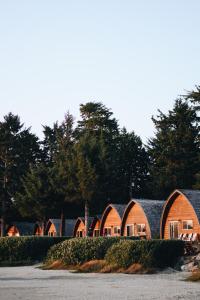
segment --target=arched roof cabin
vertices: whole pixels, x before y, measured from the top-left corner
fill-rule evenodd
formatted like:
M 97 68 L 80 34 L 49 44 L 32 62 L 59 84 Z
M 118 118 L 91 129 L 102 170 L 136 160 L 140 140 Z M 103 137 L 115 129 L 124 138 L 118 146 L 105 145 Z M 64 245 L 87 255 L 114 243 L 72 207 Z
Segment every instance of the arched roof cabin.
M 84 217 L 81 217 L 77 218 L 77 219 L 75 223 L 74 230 L 74 234 L 73 232 L 74 237 L 84 237 L 86 236 L 85 227 L 85 219 Z M 88 222 L 89 220 L 88 229 L 89 233 L 88 231 L 89 236 L 92 236 L 93 234 L 93 230 L 96 224 L 95 222 L 96 218 L 94 217 L 89 217 Z
M 160 234 L 160 220 L 164 203 L 164 201 L 159 200 L 137 199 L 132 199 L 127 205 L 123 215 L 122 222 L 121 234 L 124 236 L 136 236 L 148 239 L 154 238 L 158 238 Z
M 49 236 L 60 236 L 61 219 L 49 219 L 49 220 L 46 227 L 45 234 Z M 76 221 L 75 219 L 65 219 L 65 234 L 63 235 L 67 236 L 72 237 L 73 235 L 74 226 Z
M 109 204 L 104 211 L 101 219 L 100 230 L 100 235 L 103 236 L 120 236 L 121 234 L 121 226 L 122 218 L 126 205 L 122 204 Z
M 200 233 L 200 190 L 189 190 L 179 189 L 181 190 L 176 190 L 170 195 L 165 204 L 162 215 L 161 222 L 160 230 L 161 238 L 168 239 L 187 239 L 192 240 L 197 237 Z
M 34 235 L 34 228 L 35 224 L 34 223 L 24 222 L 13 222 L 13 223 L 9 225 L 6 232 L 7 234 L 7 236 L 29 236 Z

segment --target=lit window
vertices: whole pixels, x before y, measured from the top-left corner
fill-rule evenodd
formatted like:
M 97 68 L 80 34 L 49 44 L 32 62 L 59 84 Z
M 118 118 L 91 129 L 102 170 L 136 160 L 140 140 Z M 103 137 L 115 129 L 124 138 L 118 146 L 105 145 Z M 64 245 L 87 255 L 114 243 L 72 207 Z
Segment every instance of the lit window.
M 146 227 L 145 224 L 137 224 L 137 232 L 140 233 L 144 233 L 146 231 Z
M 114 227 L 114 234 L 120 235 L 120 227 L 118 226 L 116 227 Z
M 191 220 L 187 220 L 183 221 L 183 229 L 187 230 L 192 229 L 193 229 L 193 221 Z
M 104 236 L 111 236 L 111 228 L 105 228 L 104 231 Z

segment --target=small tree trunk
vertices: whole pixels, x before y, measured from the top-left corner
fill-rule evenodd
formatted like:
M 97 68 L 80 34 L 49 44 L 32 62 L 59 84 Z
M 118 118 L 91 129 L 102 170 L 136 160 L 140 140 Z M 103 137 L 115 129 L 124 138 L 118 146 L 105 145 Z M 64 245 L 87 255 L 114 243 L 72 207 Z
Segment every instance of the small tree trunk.
M 61 220 L 60 227 L 60 231 L 59 235 L 61 236 L 65 236 L 65 218 L 63 210 L 61 212 Z
M 43 236 L 47 233 L 45 232 L 46 226 L 46 219 L 44 219 L 42 223 L 42 231 L 41 235 Z
M 88 201 L 85 201 L 85 236 L 88 237 L 89 229 L 89 210 Z

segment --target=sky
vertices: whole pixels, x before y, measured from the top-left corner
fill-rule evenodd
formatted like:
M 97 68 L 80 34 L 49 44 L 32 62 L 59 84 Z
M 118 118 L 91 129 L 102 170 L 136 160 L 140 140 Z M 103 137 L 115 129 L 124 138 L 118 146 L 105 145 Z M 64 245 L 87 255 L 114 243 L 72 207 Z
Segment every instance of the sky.
M 123 126 L 141 136 L 144 142 L 154 134 L 154 129 L 151 116 L 157 114 L 157 109 L 166 112 L 173 107 L 174 100 L 179 96 L 195 88 L 200 82 L 200 0 L 159 0 L 30 0 L 0 0 L 0 121 L 10 111 L 20 116 L 22 122 L 42 139 L 42 125 L 51 125 L 56 121 L 61 122 L 64 118 L 64 114 L 68 111 L 74 115 L 77 121 L 79 117 L 79 104 L 91 101 L 103 102 L 106 106 L 112 110 L 121 127 Z

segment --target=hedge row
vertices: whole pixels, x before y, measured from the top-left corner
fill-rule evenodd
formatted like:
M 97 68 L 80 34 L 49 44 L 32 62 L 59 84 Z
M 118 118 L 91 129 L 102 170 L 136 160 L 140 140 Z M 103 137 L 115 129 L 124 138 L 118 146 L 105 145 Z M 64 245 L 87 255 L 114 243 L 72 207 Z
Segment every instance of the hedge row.
M 104 259 L 107 251 L 113 244 L 120 241 L 120 237 L 111 237 L 107 238 L 103 237 L 96 237 L 92 238 L 74 238 L 70 239 L 58 244 L 51 247 L 47 254 L 46 263 L 50 263 L 56 260 L 61 260 L 64 264 L 69 265 L 74 265 L 81 264 L 90 260 L 99 259 Z
M 117 237 L 113 238 L 111 237 L 107 238 L 103 237 L 97 238 L 74 238 L 55 245 L 48 251 L 46 262 L 50 263 L 56 260 L 60 260 L 67 265 L 73 265 L 82 264 L 85 262 L 96 259 L 105 259 L 109 264 L 116 265 L 120 267 L 127 267 L 134 263 L 139 263 L 146 267 L 157 267 L 162 268 L 174 265 L 179 257 L 183 255 L 184 249 L 184 242 L 182 241 L 163 240 L 137 241 Z
M 118 267 L 122 267 L 126 268 L 135 263 L 139 263 L 145 267 L 150 268 L 156 268 L 173 267 L 176 263 L 179 257 L 181 257 L 184 253 L 184 242 L 177 240 L 166 240 L 132 241 L 121 241 L 120 243 L 112 245 L 112 246 L 107 252 L 105 258 L 108 263 L 113 265 L 117 265 Z
M 64 237 L 39 237 L 33 236 L 35 237 L 4 237 L 0 238 L 0 264 L 4 263 L 6 262 L 11 264 L 23 261 L 39 261 L 43 260 L 47 253 L 50 247 L 68 238 Z

